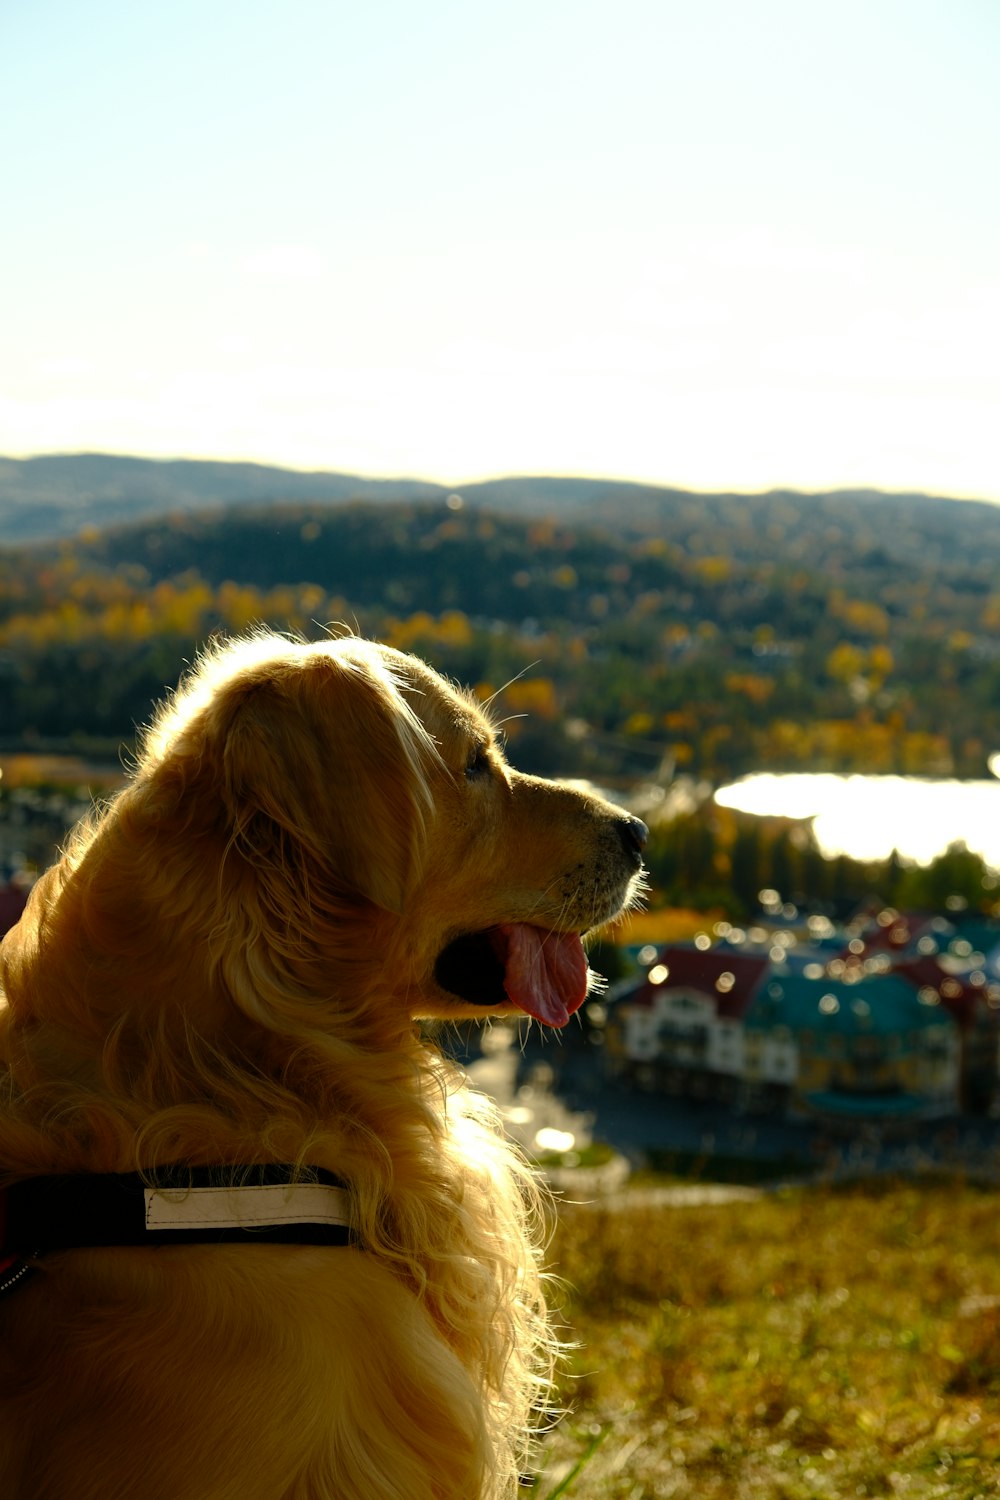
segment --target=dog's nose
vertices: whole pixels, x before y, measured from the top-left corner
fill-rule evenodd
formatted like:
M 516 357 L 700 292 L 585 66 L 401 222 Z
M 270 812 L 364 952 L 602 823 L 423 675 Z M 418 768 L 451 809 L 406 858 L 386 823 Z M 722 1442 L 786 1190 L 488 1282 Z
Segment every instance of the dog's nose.
M 617 822 L 616 827 L 626 852 L 631 854 L 640 855 L 647 841 L 649 832 L 648 828 L 640 819 L 633 817 L 626 817 Z

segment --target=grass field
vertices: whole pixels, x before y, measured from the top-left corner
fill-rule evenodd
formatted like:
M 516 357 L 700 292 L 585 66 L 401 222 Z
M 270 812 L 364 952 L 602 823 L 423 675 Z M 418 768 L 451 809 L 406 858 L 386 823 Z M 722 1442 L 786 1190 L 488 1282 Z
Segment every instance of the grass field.
M 576 1342 L 560 1392 L 570 1409 L 544 1443 L 536 1500 L 666 1500 L 670 1497 L 740 1500 L 812 1500 L 860 1496 L 959 1497 L 1000 1496 L 1000 1191 L 939 1183 L 803 1189 L 719 1206 L 603 1209 L 565 1204 L 559 1211 L 551 1253 L 568 1337 Z

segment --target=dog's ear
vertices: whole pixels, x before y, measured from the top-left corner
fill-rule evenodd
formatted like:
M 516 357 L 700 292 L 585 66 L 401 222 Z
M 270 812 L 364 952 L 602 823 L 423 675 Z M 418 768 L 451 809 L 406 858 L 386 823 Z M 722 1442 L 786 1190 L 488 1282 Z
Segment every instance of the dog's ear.
M 308 900 L 330 886 L 344 894 L 356 893 L 390 911 L 401 911 L 407 889 L 418 873 L 426 819 L 433 804 L 427 778 L 434 747 L 381 662 L 337 657 L 330 651 L 313 650 L 294 660 L 273 664 L 228 684 L 221 747 L 222 788 L 237 847 L 261 871 L 277 867 L 282 877 L 310 887 L 301 894 Z

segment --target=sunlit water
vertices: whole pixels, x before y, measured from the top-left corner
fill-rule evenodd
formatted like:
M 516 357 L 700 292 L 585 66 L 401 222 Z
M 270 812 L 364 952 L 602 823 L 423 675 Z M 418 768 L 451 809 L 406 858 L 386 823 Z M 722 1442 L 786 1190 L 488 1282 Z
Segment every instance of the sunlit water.
M 717 791 L 715 800 L 723 806 L 760 815 L 812 818 L 817 844 L 827 857 L 842 853 L 860 860 L 883 860 L 895 849 L 905 859 L 927 864 L 958 840 L 983 858 L 992 868 L 1000 869 L 1000 780 L 945 781 L 893 776 L 759 773 L 744 778 Z M 989 769 L 1000 775 L 1000 757 L 993 756 Z

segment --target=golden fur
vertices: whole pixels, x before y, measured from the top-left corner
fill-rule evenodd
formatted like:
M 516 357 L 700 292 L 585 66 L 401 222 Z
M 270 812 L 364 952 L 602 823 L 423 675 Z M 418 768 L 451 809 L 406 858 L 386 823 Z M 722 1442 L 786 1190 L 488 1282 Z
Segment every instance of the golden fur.
M 54 1252 L 0 1304 L 0 1496 L 19 1500 L 510 1500 L 534 1415 L 544 1403 L 552 1356 L 537 1260 L 538 1200 L 529 1170 L 503 1138 L 493 1109 L 428 1042 L 416 1019 L 501 1015 L 512 1008 L 496 990 L 465 996 L 444 987 L 437 958 L 454 938 L 513 922 L 579 933 L 614 917 L 636 890 L 639 845 L 624 813 L 597 798 L 510 770 L 482 711 L 417 660 L 353 638 L 306 645 L 263 633 L 212 648 L 151 725 L 127 788 L 73 836 L 62 859 L 37 882 L 25 914 L 0 951 L 0 1184 L 42 1174 L 148 1170 L 161 1165 L 288 1163 L 327 1168 L 349 1183 L 358 1248 L 271 1245 L 123 1248 Z

